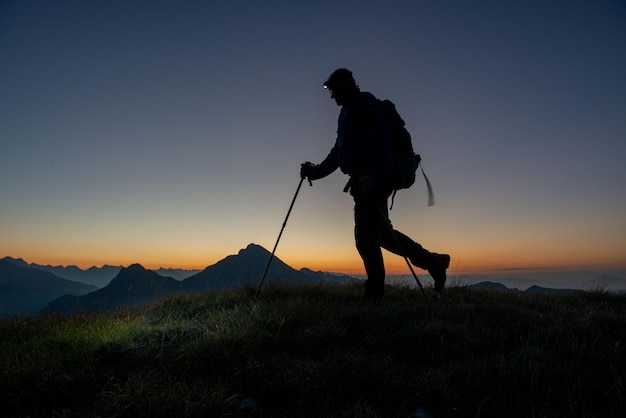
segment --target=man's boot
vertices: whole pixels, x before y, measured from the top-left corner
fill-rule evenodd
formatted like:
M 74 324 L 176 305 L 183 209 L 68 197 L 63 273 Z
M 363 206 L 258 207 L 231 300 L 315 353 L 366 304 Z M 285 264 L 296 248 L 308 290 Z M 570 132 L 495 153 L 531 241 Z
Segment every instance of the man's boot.
M 431 253 L 430 257 L 431 259 L 429 265 L 427 269 L 429 273 L 434 280 L 435 283 L 434 288 L 434 292 L 441 292 L 445 285 L 447 277 L 446 271 L 449 266 L 450 260 L 450 256 L 447 254 L 441 254 Z
M 441 292 L 445 285 L 447 277 L 446 271 L 449 266 L 450 260 L 450 256 L 447 254 L 442 254 L 432 253 L 423 249 L 415 256 L 410 258 L 411 263 L 418 267 L 427 270 L 435 282 L 434 289 L 435 292 Z

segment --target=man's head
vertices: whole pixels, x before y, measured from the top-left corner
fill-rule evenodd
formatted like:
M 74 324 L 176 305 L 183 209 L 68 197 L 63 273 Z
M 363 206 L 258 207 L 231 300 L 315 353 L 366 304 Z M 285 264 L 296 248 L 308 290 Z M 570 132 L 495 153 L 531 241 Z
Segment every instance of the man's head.
M 337 105 L 344 105 L 350 97 L 359 91 L 358 86 L 350 70 L 343 68 L 341 68 L 334 71 L 323 84 L 324 88 L 327 88 L 332 98 L 336 101 Z

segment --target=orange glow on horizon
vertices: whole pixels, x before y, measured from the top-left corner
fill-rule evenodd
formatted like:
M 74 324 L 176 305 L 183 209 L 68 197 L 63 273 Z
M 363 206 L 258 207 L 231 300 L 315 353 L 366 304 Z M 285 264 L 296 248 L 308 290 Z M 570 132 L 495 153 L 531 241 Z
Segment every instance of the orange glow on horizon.
M 498 252 L 471 253 L 451 250 L 452 260 L 448 271 L 449 275 L 477 274 L 511 274 L 517 271 L 527 273 L 552 271 L 552 272 L 577 270 L 620 271 L 626 270 L 626 260 L 617 253 L 608 253 L 600 257 L 596 254 L 590 255 L 575 252 L 544 255 L 530 253 L 511 256 L 502 251 Z M 28 254 L 7 254 L 1 255 L 24 259 L 27 263 L 43 265 L 64 266 L 73 265 L 85 270 L 91 267 L 102 267 L 103 265 L 126 266 L 137 263 L 148 269 L 168 268 L 188 270 L 202 270 L 218 262 L 228 256 L 237 254 L 240 248 L 204 254 L 200 251 L 190 252 L 175 257 L 170 253 L 139 254 L 132 256 L 101 252 L 97 258 L 93 256 L 93 249 L 68 255 L 64 252 L 50 253 L 43 256 L 34 253 Z M 318 251 L 304 255 L 279 249 L 275 256 L 295 269 L 307 268 L 316 271 L 322 271 L 354 275 L 365 275 L 362 262 L 354 248 L 348 248 L 343 252 L 330 255 L 324 251 Z M 403 258 L 383 251 L 387 275 L 404 275 L 410 272 Z M 423 270 L 415 267 L 415 272 L 419 275 L 428 274 Z

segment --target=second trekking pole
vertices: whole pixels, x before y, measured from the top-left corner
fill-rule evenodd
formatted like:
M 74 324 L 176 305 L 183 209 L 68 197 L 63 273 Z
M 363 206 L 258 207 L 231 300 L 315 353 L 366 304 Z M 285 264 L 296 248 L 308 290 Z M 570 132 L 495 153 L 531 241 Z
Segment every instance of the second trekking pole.
M 283 223 L 277 239 L 266 267 L 260 284 L 257 293 L 259 295 L 271 263 L 274 257 L 274 255 L 282 234 L 284 230 L 293 207 L 305 177 L 302 177 L 299 183 L 295 194 L 293 198 L 289 208 L 285 219 Z M 309 184 L 312 185 L 311 180 L 309 180 Z

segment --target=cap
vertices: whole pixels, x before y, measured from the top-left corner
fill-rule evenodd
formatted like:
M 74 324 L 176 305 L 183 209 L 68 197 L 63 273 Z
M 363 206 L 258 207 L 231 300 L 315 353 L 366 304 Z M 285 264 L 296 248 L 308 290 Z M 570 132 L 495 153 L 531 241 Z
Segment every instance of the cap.
M 328 88 L 333 86 L 340 82 L 346 81 L 350 81 L 354 82 L 353 74 L 349 69 L 341 68 L 334 71 L 323 84 L 324 88 Z

